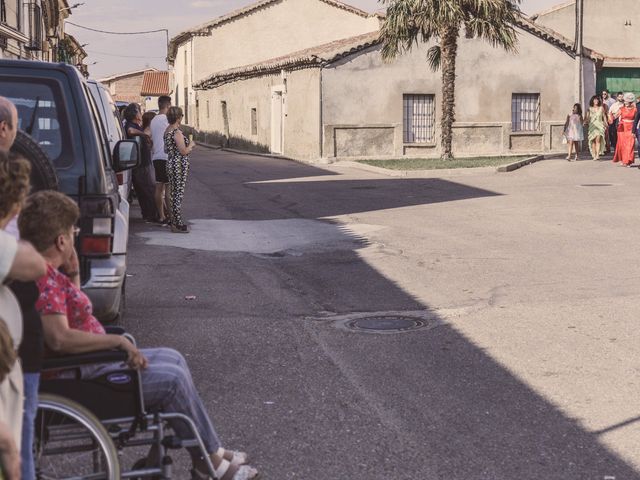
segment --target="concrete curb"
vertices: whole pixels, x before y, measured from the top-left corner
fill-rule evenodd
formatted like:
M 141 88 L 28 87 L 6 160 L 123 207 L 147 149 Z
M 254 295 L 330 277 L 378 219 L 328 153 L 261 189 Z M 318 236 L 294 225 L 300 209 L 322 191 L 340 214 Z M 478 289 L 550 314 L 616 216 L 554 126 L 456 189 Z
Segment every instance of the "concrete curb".
M 500 173 L 504 173 L 511 172 L 518 169 L 545 159 L 545 155 L 540 155 L 531 157 L 520 161 L 498 167 L 497 166 L 496 171 Z
M 466 168 L 444 169 L 414 170 L 393 170 L 357 162 L 349 161 L 341 161 L 331 164 L 331 167 L 348 167 L 396 178 L 428 178 L 451 177 L 471 175 L 481 173 L 496 173 L 496 167 L 476 167 Z

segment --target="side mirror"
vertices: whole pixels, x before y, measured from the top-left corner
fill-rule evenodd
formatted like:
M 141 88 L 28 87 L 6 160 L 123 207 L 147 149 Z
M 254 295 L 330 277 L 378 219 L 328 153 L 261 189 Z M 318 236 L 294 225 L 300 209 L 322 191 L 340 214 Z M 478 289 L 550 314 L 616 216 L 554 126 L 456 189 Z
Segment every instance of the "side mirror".
M 116 172 L 120 172 L 134 168 L 139 165 L 140 155 L 140 151 L 139 144 L 134 140 L 121 140 L 115 145 L 113 155 L 113 167 Z

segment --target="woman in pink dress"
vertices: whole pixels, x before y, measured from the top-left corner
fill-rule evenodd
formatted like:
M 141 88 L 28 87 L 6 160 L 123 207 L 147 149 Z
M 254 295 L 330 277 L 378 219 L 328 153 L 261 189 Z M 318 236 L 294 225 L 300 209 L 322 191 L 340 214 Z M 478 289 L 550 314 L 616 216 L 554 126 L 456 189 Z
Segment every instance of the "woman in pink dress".
M 618 138 L 615 153 L 613 160 L 614 163 L 621 162 L 621 165 L 629 167 L 635 162 L 635 137 L 633 133 L 633 123 L 637 112 L 636 103 L 636 96 L 632 93 L 626 93 L 624 96 L 624 105 L 620 108 L 615 117 L 619 120 L 617 132 Z

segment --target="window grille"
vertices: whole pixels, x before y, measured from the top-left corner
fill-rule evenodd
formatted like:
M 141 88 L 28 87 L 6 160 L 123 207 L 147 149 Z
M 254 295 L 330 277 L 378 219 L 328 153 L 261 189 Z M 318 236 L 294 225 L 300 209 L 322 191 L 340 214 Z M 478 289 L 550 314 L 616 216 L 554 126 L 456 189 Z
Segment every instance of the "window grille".
M 29 23 L 29 29 L 31 38 L 29 44 L 24 48 L 31 51 L 37 51 L 42 49 L 43 37 L 42 13 L 39 5 L 35 3 L 29 3 L 29 15 L 28 19 Z
M 206 114 L 207 118 L 210 118 L 210 103 L 208 99 L 206 102 Z
M 251 112 L 251 134 L 253 135 L 257 135 L 257 109 L 252 107 Z
M 435 95 L 411 95 L 405 94 L 403 97 L 403 121 L 404 143 L 431 143 L 435 141 Z
M 540 120 L 540 94 L 512 94 L 512 132 L 538 131 Z

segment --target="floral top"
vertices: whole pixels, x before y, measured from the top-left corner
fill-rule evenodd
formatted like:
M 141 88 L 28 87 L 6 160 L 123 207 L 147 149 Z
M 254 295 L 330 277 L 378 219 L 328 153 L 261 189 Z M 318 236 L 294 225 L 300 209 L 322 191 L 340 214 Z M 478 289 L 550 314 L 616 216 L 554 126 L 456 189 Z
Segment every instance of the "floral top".
M 189 155 L 183 156 L 180 152 L 176 143 L 175 138 L 175 133 L 180 129 L 176 128 L 169 131 L 164 134 L 165 151 L 168 155 L 168 161 L 170 162 L 178 160 L 178 161 L 189 162 Z M 188 137 L 184 136 L 185 147 L 186 145 L 188 147 L 190 142 Z
M 105 330 L 98 320 L 93 315 L 92 304 L 88 297 L 78 288 L 73 283 L 68 277 L 56 269 L 52 265 L 48 265 L 47 274 L 36 282 L 40 293 L 40 295 L 35 307 L 41 316 L 58 314 L 66 316 L 70 328 L 97 334 L 104 334 Z

